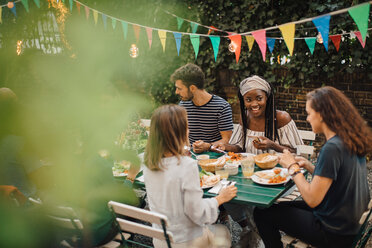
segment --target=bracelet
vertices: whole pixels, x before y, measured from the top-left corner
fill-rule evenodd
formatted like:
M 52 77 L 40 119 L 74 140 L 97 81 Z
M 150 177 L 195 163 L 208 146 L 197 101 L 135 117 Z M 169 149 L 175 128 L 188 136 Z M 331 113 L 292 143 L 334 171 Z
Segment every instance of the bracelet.
M 135 179 L 133 178 L 129 178 L 131 177 L 127 176 L 126 179 L 132 182 L 133 184 L 134 182 Z
M 292 180 L 293 180 L 296 175 L 300 173 L 302 174 L 301 170 L 297 170 L 299 171 L 294 172 L 292 176 L 291 174 Z
M 208 149 L 206 150 L 209 151 L 213 145 L 211 144 L 213 143 L 209 143 L 210 145 Z

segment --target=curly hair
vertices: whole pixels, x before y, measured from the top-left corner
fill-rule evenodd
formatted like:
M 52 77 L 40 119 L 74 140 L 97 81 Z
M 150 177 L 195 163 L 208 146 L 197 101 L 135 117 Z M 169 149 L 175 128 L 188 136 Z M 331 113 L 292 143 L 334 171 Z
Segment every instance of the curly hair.
M 173 82 L 178 81 L 176 80 L 181 80 L 185 86 L 189 88 L 191 85 L 195 85 L 198 89 L 204 89 L 205 77 L 205 76 L 203 72 L 200 67 L 194 64 L 189 63 L 177 69 L 171 76 L 170 80 Z
M 340 91 L 333 87 L 327 86 L 325 87 L 319 88 L 312 91 L 307 94 L 307 99 L 310 103 L 311 108 L 320 114 L 328 128 L 337 134 L 341 139 L 349 151 L 360 156 L 364 156 L 368 153 L 372 151 L 372 133 L 365 120 L 360 115 L 355 107 L 347 97 Z

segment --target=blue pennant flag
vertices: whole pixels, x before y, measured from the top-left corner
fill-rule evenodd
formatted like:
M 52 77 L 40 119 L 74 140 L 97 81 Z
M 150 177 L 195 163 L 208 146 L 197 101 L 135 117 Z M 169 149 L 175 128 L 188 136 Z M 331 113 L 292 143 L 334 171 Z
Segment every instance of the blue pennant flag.
M 326 51 L 328 51 L 328 44 L 329 26 L 331 16 L 329 15 L 325 15 L 327 16 L 320 17 L 312 20 L 314 24 L 320 33 L 322 37 L 324 46 L 325 46 Z
M 102 13 L 102 18 L 104 26 L 105 31 L 107 28 L 107 16 L 103 14 Z
M 174 37 L 176 42 L 176 44 L 178 55 L 179 57 L 179 53 L 181 45 L 181 41 L 182 35 L 181 33 L 177 33 L 173 32 Z
M 271 54 L 274 48 L 276 39 L 272 38 L 267 38 L 267 44 L 270 52 Z

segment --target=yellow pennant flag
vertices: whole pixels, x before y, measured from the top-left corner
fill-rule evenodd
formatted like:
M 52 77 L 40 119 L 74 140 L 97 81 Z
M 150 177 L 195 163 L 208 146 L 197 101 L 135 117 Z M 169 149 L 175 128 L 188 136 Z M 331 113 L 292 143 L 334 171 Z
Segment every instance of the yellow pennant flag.
M 281 29 L 282 35 L 283 37 L 288 49 L 291 56 L 292 56 L 294 47 L 294 41 L 295 29 L 295 25 L 294 23 L 290 23 L 288 24 L 287 24 L 279 26 L 280 31 Z
M 2 23 L 2 7 L 0 7 L 0 23 Z
M 158 34 L 163 48 L 163 52 L 165 52 L 166 36 L 166 31 L 160 30 L 158 30 Z
M 251 51 L 255 40 L 253 36 L 249 35 L 246 35 L 245 37 L 247 41 L 249 47 L 249 51 Z
M 95 10 L 93 10 L 93 15 L 95 24 L 97 24 L 98 18 L 98 12 Z

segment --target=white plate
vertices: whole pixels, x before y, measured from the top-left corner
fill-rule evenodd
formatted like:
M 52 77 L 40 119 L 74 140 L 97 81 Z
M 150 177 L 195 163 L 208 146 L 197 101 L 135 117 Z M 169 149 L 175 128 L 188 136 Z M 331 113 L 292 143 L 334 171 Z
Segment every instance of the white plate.
M 255 174 L 254 173 L 251 177 L 252 181 L 258 184 L 265 185 L 279 185 L 287 183 L 291 178 L 288 174 L 287 169 L 283 168 L 279 168 L 281 169 L 281 173 L 279 174 L 283 177 L 286 176 L 286 180 L 282 182 L 278 183 L 269 183 L 269 179 L 265 179 L 260 177 Z M 277 168 L 274 168 L 270 170 L 264 170 L 260 172 L 272 172 L 273 174 L 273 170 Z
M 211 185 L 205 185 L 201 186 L 202 189 L 206 189 L 211 188 L 218 184 L 221 180 L 220 180 L 215 183 Z
M 241 154 L 243 158 L 252 155 L 250 156 L 255 156 L 254 154 L 248 153 L 235 153 L 237 154 Z M 241 160 L 237 161 L 233 161 L 233 164 L 237 165 L 241 165 Z M 226 161 L 230 159 L 230 156 L 226 155 L 225 154 L 226 160 Z

